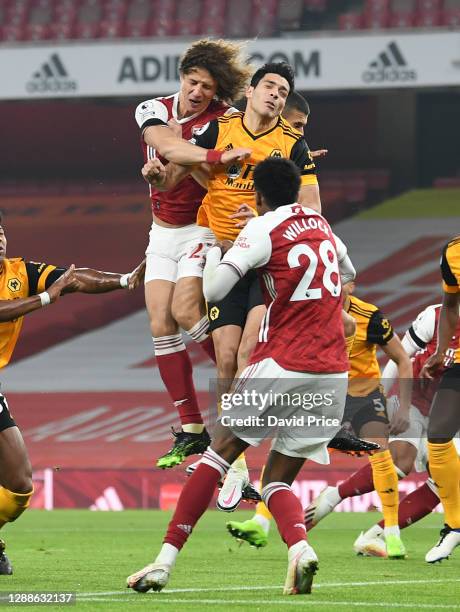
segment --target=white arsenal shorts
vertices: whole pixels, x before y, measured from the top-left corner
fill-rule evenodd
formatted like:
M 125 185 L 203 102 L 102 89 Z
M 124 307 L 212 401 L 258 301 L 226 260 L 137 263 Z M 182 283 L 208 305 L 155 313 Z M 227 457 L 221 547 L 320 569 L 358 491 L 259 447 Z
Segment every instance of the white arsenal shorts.
M 234 435 L 253 446 L 258 446 L 264 439 L 272 438 L 272 450 L 291 457 L 310 459 L 322 464 L 330 464 L 327 445 L 340 429 L 346 398 L 348 379 L 348 373 L 324 374 L 309 373 L 285 370 L 272 359 L 267 358 L 246 368 L 235 382 L 232 392 L 221 396 L 221 424 L 230 428 Z
M 429 417 L 422 414 L 417 407 L 411 405 L 409 416 L 409 426 L 407 430 L 395 436 L 390 436 L 389 443 L 396 441 L 406 442 L 412 445 L 417 449 L 417 453 L 414 466 L 417 473 L 426 471 L 428 460 L 428 455 L 427 436 Z M 387 412 L 390 423 L 394 414 L 397 410 L 399 406 L 399 401 L 397 396 L 392 396 L 387 399 Z M 457 434 L 453 441 L 460 456 L 460 440 Z
M 146 252 L 146 259 L 145 284 L 153 280 L 165 280 L 175 283 L 179 279 L 185 277 L 202 277 L 206 254 L 215 241 L 214 234 L 207 228 L 193 224 L 178 228 L 171 228 L 160 226 L 153 221 L 149 235 L 149 242 Z

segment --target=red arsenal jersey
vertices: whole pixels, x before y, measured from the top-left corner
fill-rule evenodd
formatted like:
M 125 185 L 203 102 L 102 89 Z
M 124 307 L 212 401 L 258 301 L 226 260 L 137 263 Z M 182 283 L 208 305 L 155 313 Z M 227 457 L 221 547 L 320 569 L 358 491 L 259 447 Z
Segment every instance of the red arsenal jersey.
M 182 126 L 182 139 L 191 140 L 193 132 L 212 120 L 224 114 L 230 109 L 226 104 L 213 100 L 204 112 L 178 120 L 177 111 L 179 94 L 177 93 L 171 96 L 147 100 L 138 105 L 135 115 L 137 122 L 143 133 L 146 128 L 152 125 L 166 125 L 170 119 L 174 119 Z M 150 187 L 150 195 L 153 214 L 163 221 L 175 225 L 186 225 L 195 223 L 198 209 L 206 192 L 194 179 L 189 176 L 184 179 L 174 188 L 165 192 L 161 192 Z M 153 147 L 148 146 L 142 136 L 142 145 L 144 156 L 144 161 L 157 157 L 166 165 L 167 160 L 158 155 Z
M 427 307 L 417 318 L 413 323 L 407 332 L 412 340 L 420 349 L 413 358 L 413 373 L 414 381 L 412 398 L 412 402 L 420 411 L 425 417 L 429 414 L 433 398 L 438 386 L 440 379 L 446 368 L 450 367 L 453 363 L 455 355 L 455 351 L 458 346 L 460 335 L 460 321 L 457 326 L 455 334 L 452 338 L 444 362 L 444 368 L 440 370 L 432 381 L 420 378 L 420 373 L 424 364 L 431 355 L 436 351 L 439 321 L 441 309 L 441 304 Z
M 311 209 L 295 204 L 282 207 L 250 221 L 240 234 L 233 247 L 225 255 L 222 262 L 230 265 L 242 276 L 251 268 L 257 268 L 262 284 L 267 311 L 261 325 L 258 342 L 251 357 L 250 364 L 270 357 L 286 370 L 302 372 L 327 373 L 346 372 L 348 368 L 342 320 L 342 305 L 339 263 L 346 255 L 346 249 L 341 241 L 335 237 L 328 223 L 322 216 Z

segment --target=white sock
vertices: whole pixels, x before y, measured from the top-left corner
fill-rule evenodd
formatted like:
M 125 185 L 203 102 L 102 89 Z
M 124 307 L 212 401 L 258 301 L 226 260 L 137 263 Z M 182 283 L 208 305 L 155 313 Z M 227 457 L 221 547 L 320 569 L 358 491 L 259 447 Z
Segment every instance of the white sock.
M 288 558 L 290 562 L 293 559 L 308 546 L 307 542 L 305 540 L 301 540 L 292 546 L 288 549 Z
M 267 518 L 263 516 L 256 513 L 253 518 L 252 520 L 253 520 L 259 524 L 267 535 L 269 533 L 270 525 L 270 520 Z
M 395 526 L 387 527 L 384 528 L 384 533 L 385 537 L 389 536 L 390 535 L 394 535 L 398 537 L 400 537 L 400 529 L 398 525 Z
M 168 543 L 164 543 L 159 554 L 158 555 L 155 560 L 155 563 L 161 564 L 170 565 L 171 567 L 175 565 L 176 559 L 179 553 L 178 549 L 172 545 Z
M 199 434 L 203 432 L 204 428 L 204 424 L 185 424 L 187 425 L 182 425 L 182 431 L 187 432 L 185 433 Z
M 373 538 L 380 537 L 383 535 L 384 531 L 378 524 L 376 524 L 366 531 L 364 535 L 368 538 Z
M 327 497 L 330 501 L 336 505 L 338 505 L 342 500 L 342 499 L 338 491 L 338 487 L 333 487 L 332 489 L 327 492 Z

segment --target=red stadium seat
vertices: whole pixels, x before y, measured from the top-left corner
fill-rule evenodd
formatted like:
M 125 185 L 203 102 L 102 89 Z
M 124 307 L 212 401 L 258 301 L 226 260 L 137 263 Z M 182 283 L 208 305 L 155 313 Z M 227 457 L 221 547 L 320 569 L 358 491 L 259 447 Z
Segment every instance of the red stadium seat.
M 364 11 L 366 13 L 370 13 L 374 14 L 379 13 L 388 13 L 390 9 L 390 0 L 365 0 Z
M 106 38 L 110 39 L 115 38 L 120 38 L 123 36 L 124 32 L 123 24 L 121 20 L 104 20 L 100 23 L 98 36 L 101 38 Z
M 268 37 L 273 35 L 276 25 L 276 17 L 278 9 L 278 0 L 253 0 L 253 18 L 251 22 L 251 36 Z
M 73 38 L 74 32 L 74 26 L 72 22 L 66 23 L 54 23 L 49 26 L 49 35 L 50 39 L 55 40 L 67 40 Z
M 389 24 L 389 28 L 413 28 L 415 21 L 415 13 L 411 12 L 395 12 L 390 15 Z
M 223 36 L 225 32 L 225 24 L 226 0 L 204 0 L 203 5 L 202 17 L 199 30 L 201 34 L 211 36 Z
M 279 30 L 296 30 L 300 29 L 302 22 L 304 6 L 303 0 L 280 0 L 278 10 Z
M 305 9 L 312 12 L 322 12 L 326 10 L 327 6 L 327 0 L 305 0 Z
M 416 11 L 420 13 L 438 11 L 443 8 L 443 0 L 417 0 L 416 5 Z
M 50 30 L 48 24 L 26 24 L 24 27 L 24 36 L 25 40 L 34 41 L 47 40 L 50 36 Z
M 364 13 L 363 18 L 363 25 L 365 29 L 376 30 L 384 29 L 388 26 L 390 19 L 390 14 L 386 12 L 377 12 L 375 13 Z
M 94 39 L 98 37 L 99 33 L 99 23 L 77 23 L 74 30 L 75 37 L 79 39 Z
M 363 18 L 362 14 L 358 13 L 344 13 L 339 15 L 339 30 L 349 31 L 361 29 L 363 26 Z
M 391 8 L 392 12 L 411 12 L 415 11 L 416 7 L 416 0 L 392 0 L 391 4 Z
M 148 21 L 142 21 L 138 22 L 134 21 L 131 21 L 125 24 L 124 32 L 123 36 L 130 38 L 138 38 L 147 36 L 148 26 L 149 25 Z
M 177 35 L 189 36 L 198 34 L 202 6 L 200 0 L 177 0 L 176 15 L 174 31 Z
M 460 27 L 460 7 L 456 8 L 445 9 L 442 14 L 441 19 L 441 25 L 456 28 Z
M 226 35 L 230 37 L 239 38 L 249 36 L 252 14 L 252 2 L 247 0 L 233 0 L 227 5 L 226 26 Z
M 124 32 L 124 37 L 131 37 L 135 38 L 140 37 L 145 37 L 147 34 L 149 22 L 151 15 L 152 3 L 148 0 L 134 0 L 129 6 L 127 11 Z
M 415 25 L 419 27 L 435 27 L 441 25 L 441 13 L 437 9 L 432 11 L 428 11 L 416 14 L 415 21 Z
M 0 30 L 0 39 L 5 42 L 10 42 L 19 41 L 24 39 L 24 30 L 22 25 L 12 25 L 8 24 L 1 27 Z

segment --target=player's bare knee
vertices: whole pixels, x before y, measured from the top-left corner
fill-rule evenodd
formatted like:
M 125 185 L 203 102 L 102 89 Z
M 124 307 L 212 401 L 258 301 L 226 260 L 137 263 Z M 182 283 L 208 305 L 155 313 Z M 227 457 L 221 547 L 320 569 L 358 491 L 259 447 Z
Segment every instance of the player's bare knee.
M 230 349 L 225 349 L 220 351 L 216 351 L 217 369 L 218 378 L 221 379 L 232 381 L 235 376 L 237 369 L 238 364 L 237 359 L 237 353 Z
M 26 467 L 21 471 L 16 474 L 11 474 L 4 482 L 4 487 L 11 491 L 15 493 L 22 494 L 26 494 L 32 491 L 33 487 L 32 474 L 31 469 Z
M 160 308 L 155 313 L 149 314 L 150 318 L 150 328 L 153 339 L 165 336 L 177 334 L 179 330 L 177 322 L 174 319 L 170 312 L 167 308 L 164 309 Z
M 250 357 L 252 353 L 257 342 L 257 336 L 250 335 L 242 338 L 238 351 L 237 361 L 238 367 L 240 371 L 246 367 L 248 363 Z

